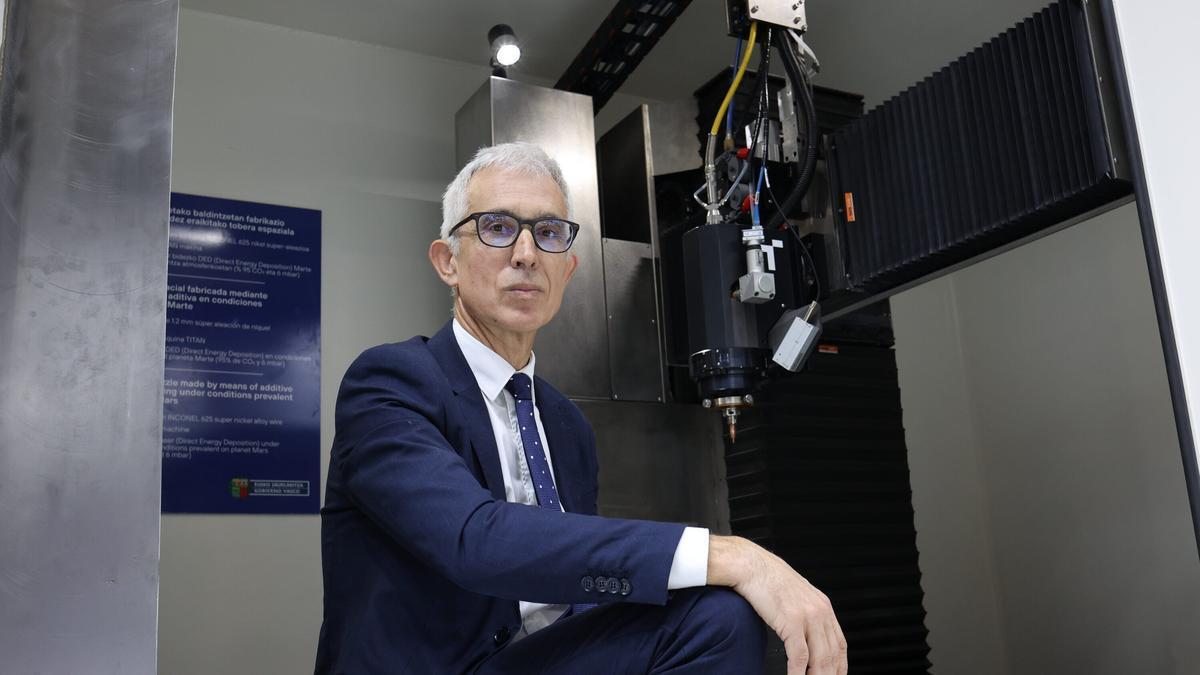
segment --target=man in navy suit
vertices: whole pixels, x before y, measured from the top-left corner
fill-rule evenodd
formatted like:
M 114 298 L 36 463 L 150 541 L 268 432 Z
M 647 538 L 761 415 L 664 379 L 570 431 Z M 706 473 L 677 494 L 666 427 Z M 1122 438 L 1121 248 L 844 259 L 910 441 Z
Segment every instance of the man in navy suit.
M 846 673 L 845 641 L 827 598 L 782 561 L 749 541 L 673 524 L 597 517 L 597 464 L 593 431 L 576 406 L 533 373 L 535 332 L 554 316 L 579 261 L 569 248 L 577 236 L 598 236 L 571 223 L 569 193 L 556 163 L 532 144 L 506 144 L 483 149 L 458 175 L 444 194 L 441 236 L 428 250 L 434 269 L 454 293 L 455 318 L 435 335 L 368 349 L 350 366 L 339 392 L 322 527 L 324 614 L 316 666 L 317 673 L 754 673 L 763 670 L 764 621 L 784 639 L 791 673 Z

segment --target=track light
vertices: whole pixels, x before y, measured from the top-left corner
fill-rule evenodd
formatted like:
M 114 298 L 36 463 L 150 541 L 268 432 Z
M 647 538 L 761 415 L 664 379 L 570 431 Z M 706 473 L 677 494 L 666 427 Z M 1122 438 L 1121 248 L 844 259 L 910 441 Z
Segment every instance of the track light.
M 492 54 L 491 64 L 495 75 L 506 78 L 506 68 L 516 63 L 521 58 L 521 50 L 513 29 L 505 24 L 499 24 L 492 27 L 488 33 L 488 39 L 491 46 Z

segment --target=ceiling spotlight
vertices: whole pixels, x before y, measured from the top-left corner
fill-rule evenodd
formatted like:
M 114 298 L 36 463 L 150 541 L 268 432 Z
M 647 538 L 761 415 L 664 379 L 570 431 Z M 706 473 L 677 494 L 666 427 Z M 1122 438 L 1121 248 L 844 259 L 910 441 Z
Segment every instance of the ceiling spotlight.
M 488 39 L 491 46 L 492 54 L 491 64 L 495 75 L 506 78 L 506 68 L 514 64 L 520 59 L 521 49 L 512 28 L 505 24 L 498 24 L 490 29 L 488 33 Z

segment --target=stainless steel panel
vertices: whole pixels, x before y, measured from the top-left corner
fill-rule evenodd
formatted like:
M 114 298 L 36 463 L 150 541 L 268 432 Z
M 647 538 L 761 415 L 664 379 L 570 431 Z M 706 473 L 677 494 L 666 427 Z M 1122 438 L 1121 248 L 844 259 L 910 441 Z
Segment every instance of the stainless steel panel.
M 650 244 L 605 238 L 603 242 L 604 252 L 606 303 L 608 308 L 609 346 L 613 400 L 662 402 L 665 396 L 664 367 L 662 359 L 661 322 L 658 303 L 656 261 Z
M 156 667 L 162 383 L 163 374 L 171 120 L 178 0 L 9 0 L 0 93 L 0 514 L 0 669 L 7 673 L 151 673 Z
M 658 232 L 652 161 L 649 108 L 642 104 L 601 138 L 598 147 L 602 191 L 606 303 L 609 323 L 610 366 L 614 400 L 666 401 L 662 312 L 661 266 L 658 261 Z
M 558 317 L 540 331 L 534 348 L 538 356 L 538 372 L 568 396 L 607 399 L 611 396 L 597 182 L 592 100 L 587 96 L 535 86 L 493 76 L 487 83 L 491 115 L 483 113 L 485 99 L 477 93 L 456 116 L 456 155 L 462 163 L 482 144 L 522 141 L 538 144 L 560 163 L 571 194 L 575 220 L 582 225 L 581 233 L 572 251 L 579 257 L 579 267 L 566 292 Z M 479 129 L 490 126 L 491 138 Z
M 599 512 L 604 516 L 678 522 L 711 528 L 715 533 L 729 533 L 730 528 L 723 445 L 719 416 L 697 406 L 667 404 L 594 401 L 575 401 L 595 428 L 600 466 Z
M 460 169 L 467 164 L 478 149 L 494 144 L 492 122 L 492 79 L 485 82 L 457 112 L 455 117 L 456 151 L 456 169 Z
M 700 149 L 697 102 L 693 96 L 687 99 L 675 102 L 648 104 L 649 127 L 652 159 L 652 175 L 656 176 L 702 168 L 703 164 Z

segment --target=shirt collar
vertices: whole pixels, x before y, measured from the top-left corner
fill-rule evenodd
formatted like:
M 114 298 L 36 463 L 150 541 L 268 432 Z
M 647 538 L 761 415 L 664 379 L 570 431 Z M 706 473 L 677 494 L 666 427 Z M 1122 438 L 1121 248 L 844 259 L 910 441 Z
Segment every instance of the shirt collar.
M 515 372 L 523 373 L 533 379 L 536 357 L 532 352 L 528 364 L 518 371 L 502 357 L 493 351 L 472 335 L 455 319 L 452 323 L 453 332 L 457 342 L 485 398 L 494 401 L 500 394 Z

